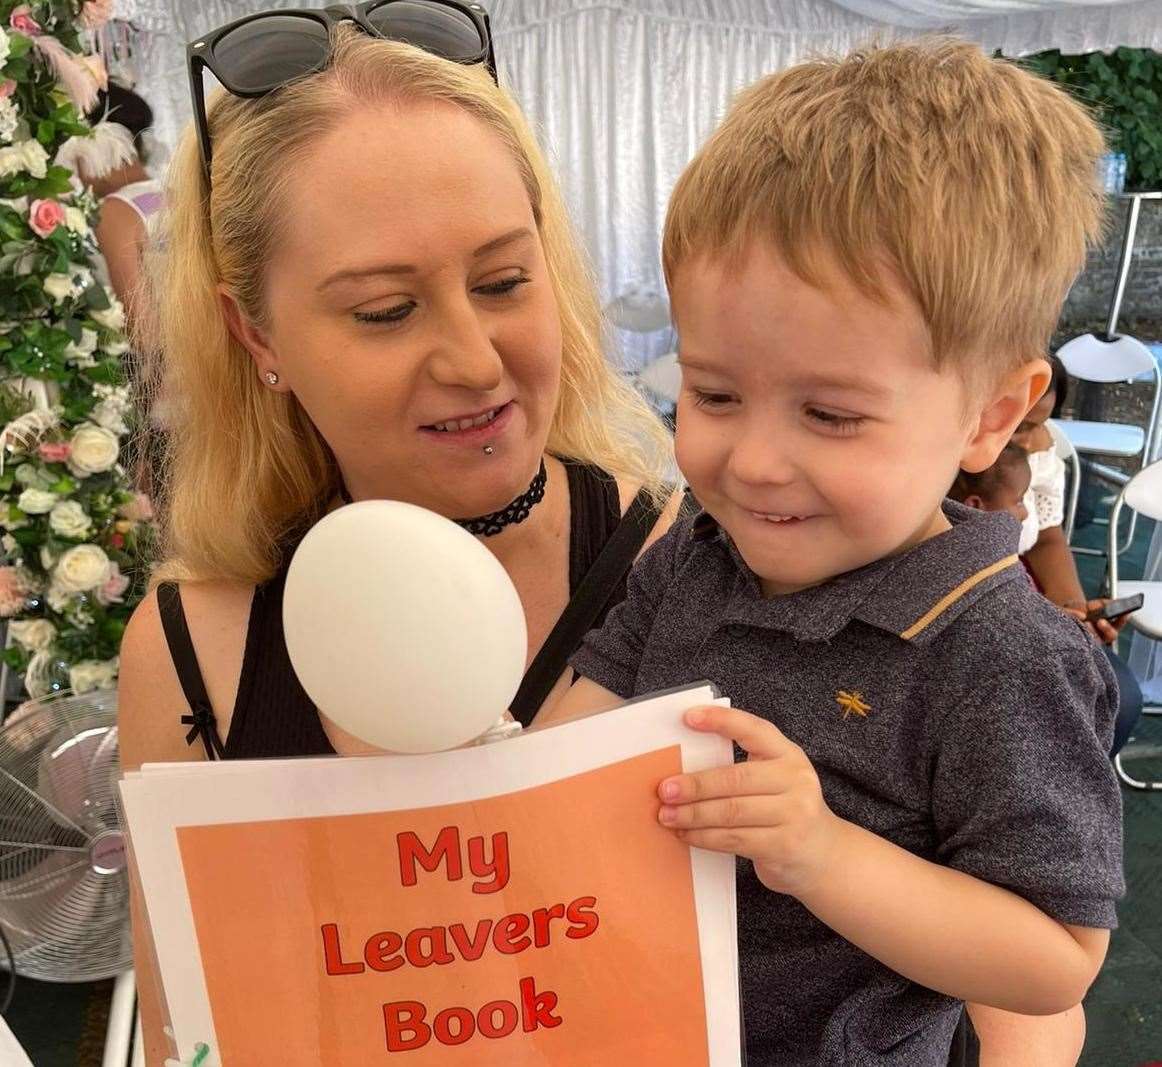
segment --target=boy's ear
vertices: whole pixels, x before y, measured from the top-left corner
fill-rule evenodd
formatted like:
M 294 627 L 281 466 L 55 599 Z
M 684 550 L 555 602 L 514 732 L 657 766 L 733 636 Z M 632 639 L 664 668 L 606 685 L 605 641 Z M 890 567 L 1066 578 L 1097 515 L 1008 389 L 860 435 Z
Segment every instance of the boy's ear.
M 280 370 L 277 356 L 271 347 L 266 333 L 249 319 L 230 290 L 219 284 L 218 291 L 219 303 L 228 329 L 235 340 L 247 350 L 255 365 L 257 374 L 263 381 L 264 387 L 276 392 L 283 392 L 289 388 L 286 383 L 276 382 L 273 386 L 265 379 L 268 371 L 278 375 Z
M 1052 373 L 1049 363 L 1042 358 L 1023 365 L 1003 378 L 995 387 L 991 396 L 978 417 L 974 431 L 967 443 L 959 464 L 962 469 L 974 473 L 979 473 L 992 465 L 1024 417 L 1048 388 Z
M 984 499 L 980 495 L 973 494 L 968 496 L 963 500 L 963 504 L 970 508 L 978 510 L 986 510 Z

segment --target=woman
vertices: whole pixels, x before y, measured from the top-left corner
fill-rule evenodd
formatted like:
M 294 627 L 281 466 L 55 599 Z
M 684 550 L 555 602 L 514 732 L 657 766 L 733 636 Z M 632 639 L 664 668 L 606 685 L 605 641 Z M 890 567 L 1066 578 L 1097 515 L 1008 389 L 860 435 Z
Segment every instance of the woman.
M 639 546 L 661 505 L 669 439 L 649 411 L 602 358 L 597 304 L 547 168 L 516 108 L 485 71 L 381 38 L 366 20 L 331 26 L 327 67 L 253 100 L 224 94 L 210 106 L 202 142 L 189 131 L 177 153 L 169 186 L 165 258 L 151 298 L 165 367 L 167 454 L 162 481 L 163 585 L 142 602 L 126 632 L 121 661 L 121 747 L 124 766 L 213 755 L 257 757 L 358 752 L 363 746 L 318 714 L 290 669 L 281 627 L 281 595 L 290 553 L 307 528 L 342 499 L 399 498 L 472 524 L 511 576 L 525 607 L 532 669 L 512 710 L 525 722 L 569 682 L 563 665 L 587 626 L 624 587 L 603 587 L 578 609 L 571 596 L 631 502 Z M 138 922 L 138 970 L 148 1064 L 162 1063 L 165 1049 L 150 953 Z M 565 612 L 569 623 L 544 645 Z

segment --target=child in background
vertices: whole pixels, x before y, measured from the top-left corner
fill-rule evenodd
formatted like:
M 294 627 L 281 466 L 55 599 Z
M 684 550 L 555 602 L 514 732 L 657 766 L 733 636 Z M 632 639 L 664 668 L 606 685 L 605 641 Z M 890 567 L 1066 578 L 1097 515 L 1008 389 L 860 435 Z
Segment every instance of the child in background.
M 1029 514 L 1027 499 L 1032 475 L 1028 454 L 1017 445 L 1009 443 L 1002 451 L 992 466 L 976 474 L 961 470 L 948 494 L 950 498 L 978 510 L 1008 512 L 1023 526 Z
M 660 822 L 690 845 L 739 855 L 739 954 L 750 1067 L 943 1066 L 965 1000 L 1023 1014 L 1060 1014 L 1078 1004 L 1102 963 L 1121 891 L 1120 795 L 1107 755 L 1116 691 L 1108 665 L 1082 631 L 1031 589 L 1018 562 L 1012 521 L 943 501 L 957 470 L 986 470 L 1050 380 L 1043 353 L 1065 295 L 1101 225 L 1095 174 L 1103 138 L 1084 110 L 1056 87 L 966 44 L 940 39 L 886 47 L 784 70 L 746 91 L 676 185 L 662 249 L 684 369 L 677 427 L 677 459 L 704 511 L 677 523 L 634 568 L 627 596 L 572 661 L 582 678 L 544 720 L 587 713 L 651 691 L 710 678 L 737 707 L 692 709 L 686 723 L 731 738 L 748 754 L 745 763 L 660 782 Z

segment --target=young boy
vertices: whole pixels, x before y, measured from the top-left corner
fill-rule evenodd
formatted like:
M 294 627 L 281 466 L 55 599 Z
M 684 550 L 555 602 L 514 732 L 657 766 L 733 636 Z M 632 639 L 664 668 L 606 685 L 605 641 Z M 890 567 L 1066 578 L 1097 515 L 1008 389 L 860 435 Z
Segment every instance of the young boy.
M 1026 1014 L 1060 1013 L 1078 1004 L 1101 965 L 1121 892 L 1120 796 L 1106 753 L 1115 700 L 1113 676 L 1082 629 L 1033 592 L 1017 559 L 1012 521 L 943 501 L 957 471 L 989 468 L 1050 378 L 1043 353 L 1066 292 L 1100 226 L 1096 166 L 1103 140 L 1081 108 L 1052 86 L 967 44 L 944 40 L 893 46 L 786 70 L 745 91 L 678 183 L 668 212 L 663 257 L 680 343 L 683 384 L 677 419 L 677 458 L 704 512 L 674 525 L 631 574 L 628 596 L 572 661 L 583 678 L 546 718 L 552 721 L 695 680 L 712 679 L 740 710 L 702 707 L 687 714 L 689 726 L 727 735 L 748 753 L 742 764 L 660 782 L 660 821 L 691 845 L 739 855 L 740 962 L 750 1065 L 945 1065 L 963 1000 Z
M 1029 514 L 1027 496 L 1032 477 L 1028 453 L 1017 444 L 1009 442 L 991 466 L 980 472 L 959 471 L 948 494 L 950 498 L 977 510 L 1009 513 L 1023 526 Z

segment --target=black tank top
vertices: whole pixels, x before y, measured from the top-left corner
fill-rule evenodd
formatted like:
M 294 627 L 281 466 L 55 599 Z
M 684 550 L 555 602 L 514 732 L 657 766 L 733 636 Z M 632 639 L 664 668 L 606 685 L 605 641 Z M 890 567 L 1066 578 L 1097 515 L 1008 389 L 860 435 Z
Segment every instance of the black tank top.
M 294 674 L 285 643 L 282 614 L 283 593 L 292 552 L 288 552 L 277 574 L 254 590 L 236 701 L 226 742 L 222 745 L 190 639 L 177 584 L 164 582 L 158 589 L 159 610 L 172 658 L 192 713 L 181 721 L 190 728 L 186 739 L 192 744 L 200 737 L 210 758 L 276 758 L 334 754 L 315 707 Z M 569 604 L 526 673 L 512 706 L 513 715 L 527 726 L 560 675 L 588 629 L 600 624 L 609 608 L 624 598 L 627 572 L 657 518 L 658 510 L 643 490 L 622 518 L 616 481 L 599 467 L 565 462 L 570 500 Z

